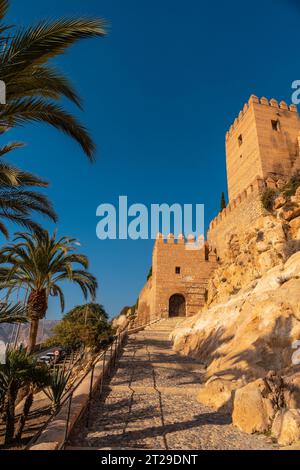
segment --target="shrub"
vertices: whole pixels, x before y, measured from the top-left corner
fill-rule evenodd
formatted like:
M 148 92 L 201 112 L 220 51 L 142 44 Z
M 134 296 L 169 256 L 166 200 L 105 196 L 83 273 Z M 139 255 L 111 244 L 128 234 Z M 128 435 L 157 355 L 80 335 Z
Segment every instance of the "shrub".
M 264 208 L 265 209 L 269 211 L 272 211 L 274 203 L 275 200 L 278 194 L 278 190 L 271 188 L 267 188 L 263 193 L 261 197 L 261 201 Z
M 297 189 L 300 185 L 300 171 L 297 171 L 291 178 L 289 182 L 283 187 L 282 191 L 285 196 L 289 197 L 294 195 Z
M 112 329 L 108 320 L 108 316 L 103 307 L 98 304 L 92 303 L 75 307 L 63 317 L 62 321 L 58 323 L 54 329 L 54 335 L 47 341 L 47 345 L 60 345 L 67 350 L 74 350 L 78 348 L 82 345 L 90 347 L 94 349 L 99 349 L 109 340 L 112 335 Z

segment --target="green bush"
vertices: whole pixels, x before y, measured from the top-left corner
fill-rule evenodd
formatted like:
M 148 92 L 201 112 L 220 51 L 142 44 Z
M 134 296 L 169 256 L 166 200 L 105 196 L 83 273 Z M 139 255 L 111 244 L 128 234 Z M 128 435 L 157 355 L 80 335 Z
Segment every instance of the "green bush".
M 265 209 L 269 211 L 273 210 L 273 206 L 275 199 L 278 195 L 278 190 L 271 188 L 267 188 L 263 193 L 261 197 L 261 201 L 264 208 Z
M 287 197 L 293 196 L 300 185 L 300 171 L 297 171 L 291 178 L 289 182 L 284 186 L 282 190 L 283 194 Z
M 109 341 L 112 334 L 112 329 L 107 314 L 102 306 L 98 304 L 91 303 L 84 305 L 75 307 L 63 317 L 62 321 L 58 323 L 54 329 L 54 335 L 47 341 L 47 345 L 59 345 L 68 350 L 73 350 L 77 349 L 82 345 L 90 347 L 96 350 L 100 348 Z

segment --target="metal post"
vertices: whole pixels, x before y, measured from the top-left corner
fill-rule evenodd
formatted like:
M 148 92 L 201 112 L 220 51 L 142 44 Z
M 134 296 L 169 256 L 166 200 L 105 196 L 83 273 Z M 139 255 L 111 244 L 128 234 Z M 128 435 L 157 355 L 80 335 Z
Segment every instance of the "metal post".
M 101 396 L 103 391 L 103 387 L 105 374 L 105 366 L 106 354 L 106 350 L 104 350 L 103 359 L 102 369 L 102 373 L 100 389 L 100 398 Z
M 68 436 L 69 423 L 71 410 L 71 406 L 73 397 L 73 392 L 72 392 L 69 399 L 68 409 L 67 416 L 65 431 L 64 439 L 62 447 L 63 450 L 65 447 Z
M 91 374 L 90 386 L 89 395 L 87 410 L 86 423 L 86 427 L 90 426 L 89 425 L 89 424 L 90 406 L 92 397 L 92 393 L 93 381 L 94 374 L 95 364 L 93 364 Z
M 112 367 L 112 363 L 113 347 L 113 342 L 112 340 L 110 347 L 110 354 L 109 369 L 109 374 L 111 371 Z
M 114 343 L 114 358 L 113 360 L 114 368 L 116 367 L 117 351 L 117 338 L 115 338 Z
M 121 336 L 119 332 L 118 337 L 118 355 L 120 355 L 122 346 Z

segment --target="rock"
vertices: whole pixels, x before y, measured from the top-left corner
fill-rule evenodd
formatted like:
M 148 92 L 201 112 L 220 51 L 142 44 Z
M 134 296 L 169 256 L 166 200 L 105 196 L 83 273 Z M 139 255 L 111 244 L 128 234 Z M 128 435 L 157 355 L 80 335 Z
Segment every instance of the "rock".
M 291 409 L 278 412 L 274 420 L 272 428 L 272 436 L 276 438 L 279 444 L 283 446 L 287 446 L 292 444 L 300 440 L 300 409 Z
M 291 197 L 291 201 L 297 204 L 300 204 L 300 185 L 296 190 L 295 195 Z
M 300 239 L 300 216 L 299 216 L 290 221 L 289 225 L 290 227 L 290 232 L 293 239 Z
M 282 195 L 279 196 L 275 199 L 273 207 L 275 210 L 281 208 L 286 202 L 286 198 Z
M 248 382 L 260 377 L 265 377 L 269 370 L 279 371 L 292 366 L 293 342 L 300 339 L 300 277 L 300 251 L 289 258 L 286 262 L 272 268 L 259 278 L 238 290 L 238 275 L 233 264 L 231 269 L 228 267 L 218 274 L 225 272 L 228 277 L 227 288 L 231 291 L 231 295 L 224 294 L 228 290 L 223 291 L 225 299 L 214 301 L 191 319 L 184 320 L 173 332 L 172 336 L 174 349 L 182 354 L 194 356 L 206 366 L 205 380 L 213 376 L 223 377 L 231 373 L 234 379 L 238 379 L 244 374 Z M 218 282 L 214 276 L 214 282 Z
M 271 430 L 271 435 L 274 439 L 278 440 L 281 431 L 282 423 L 282 419 L 283 415 L 286 411 L 287 410 L 283 409 L 277 412 L 273 421 L 272 427 Z
M 124 330 L 128 326 L 130 322 L 130 318 L 127 315 L 123 314 L 113 319 L 112 323 L 112 327 L 118 332 L 120 332 Z
M 300 374 L 299 372 L 287 377 L 284 377 L 284 400 L 287 408 L 292 408 L 292 409 L 296 408 L 300 408 Z
M 293 204 L 289 204 L 287 207 L 283 206 L 282 210 L 280 213 L 280 217 L 287 221 L 291 221 L 291 220 L 300 216 L 300 207 L 294 203 Z
M 204 405 L 208 406 L 217 411 L 232 412 L 233 399 L 234 391 L 241 386 L 242 386 L 242 382 L 233 381 L 214 376 L 206 382 L 204 386 L 200 390 L 197 396 L 197 400 Z
M 271 425 L 276 413 L 272 400 L 268 398 L 269 392 L 267 385 L 263 379 L 259 379 L 237 390 L 235 394 L 232 418 L 233 424 L 243 431 L 250 434 L 257 432 L 263 433 L 270 429 Z

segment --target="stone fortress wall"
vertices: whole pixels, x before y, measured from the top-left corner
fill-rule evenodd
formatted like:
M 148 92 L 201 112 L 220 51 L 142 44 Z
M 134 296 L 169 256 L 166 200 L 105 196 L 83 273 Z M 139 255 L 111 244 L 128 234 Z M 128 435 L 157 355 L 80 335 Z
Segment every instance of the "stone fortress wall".
M 259 217 L 266 214 L 261 202 L 261 195 L 266 188 L 281 188 L 300 167 L 300 121 L 297 108 L 294 104 L 288 106 L 283 100 L 280 104 L 274 99 L 268 100 L 264 97 L 260 99 L 252 95 L 226 134 L 226 160 L 229 202 L 227 206 L 210 224 L 207 236 L 209 244 L 221 260 L 231 234 L 244 231 Z
M 191 316 L 197 313 L 205 303 L 207 283 L 210 276 L 216 265 L 216 255 L 208 250 L 208 246 L 203 237 L 196 241 L 192 235 L 186 241 L 182 235 L 175 239 L 172 233 L 165 240 L 161 234 L 158 234 L 153 251 L 152 262 L 152 275 L 140 293 L 138 309 L 138 319 L 140 323 L 147 323 L 158 318 L 168 318 L 170 314 L 170 299 L 174 296 L 181 296 L 185 299 L 185 304 L 177 316 Z
M 294 104 L 288 106 L 283 100 L 279 103 L 274 99 L 258 98 L 253 94 L 226 134 L 226 160 L 229 203 L 210 224 L 206 242 L 202 239 L 195 250 L 193 237 L 185 241 L 182 235 L 176 241 L 171 233 L 165 241 L 160 233 L 154 246 L 152 264 L 153 273 L 140 294 L 137 320 L 142 323 L 146 323 L 157 318 L 166 318 L 170 316 L 191 316 L 197 313 L 205 303 L 206 289 L 209 280 L 217 264 L 217 259 L 222 259 L 231 235 L 243 232 L 261 216 L 266 214 L 261 202 L 261 195 L 266 188 L 281 188 L 300 167 L 300 121 L 297 108 Z M 172 305 L 174 294 L 176 303 Z M 177 315 L 173 314 L 177 307 Z

